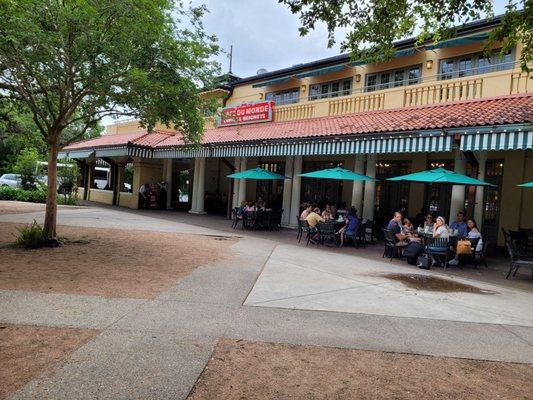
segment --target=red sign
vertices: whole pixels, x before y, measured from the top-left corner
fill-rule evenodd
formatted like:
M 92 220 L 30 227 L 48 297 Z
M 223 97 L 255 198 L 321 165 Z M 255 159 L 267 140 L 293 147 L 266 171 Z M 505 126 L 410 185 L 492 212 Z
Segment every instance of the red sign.
M 252 123 L 273 121 L 272 120 L 274 101 L 266 101 L 264 102 L 248 103 L 233 107 L 227 107 L 222 110 L 218 125 L 219 127 Z

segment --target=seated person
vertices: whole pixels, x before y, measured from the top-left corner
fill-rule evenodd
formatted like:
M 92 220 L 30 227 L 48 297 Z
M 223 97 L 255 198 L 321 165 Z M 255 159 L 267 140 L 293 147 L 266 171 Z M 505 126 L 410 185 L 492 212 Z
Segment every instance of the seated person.
M 415 230 L 413 225 L 409 218 L 404 218 L 403 223 L 403 233 L 408 236 L 409 236 L 415 233 Z
M 344 242 L 346 236 L 352 237 L 356 235 L 358 230 L 359 224 L 359 220 L 357 216 L 357 210 L 353 207 L 351 207 L 348 212 L 348 214 L 345 220 L 346 225 L 344 226 L 336 233 L 340 235 L 340 246 L 342 246 Z
M 387 226 L 387 229 L 393 232 L 396 238 L 396 243 L 401 245 L 405 245 L 407 244 L 406 239 L 407 239 L 407 235 L 402 232 L 402 227 L 401 223 L 402 219 L 402 215 L 401 212 L 395 212 L 393 217 L 389 222 Z
M 434 224 L 434 218 L 432 214 L 430 213 L 428 213 L 422 226 L 423 230 L 426 232 L 432 232 Z
M 300 216 L 300 220 L 306 220 L 307 216 L 313 211 L 313 206 L 310 204 L 306 204 L 306 206 L 302 212 Z
M 266 204 L 261 196 L 260 195 L 256 203 L 257 209 L 264 209 L 266 208 Z
M 245 213 L 246 212 L 249 212 L 256 211 L 256 209 L 252 202 L 247 202 L 244 208 Z
M 328 203 L 325 207 L 325 208 L 321 215 L 323 219 L 327 221 L 333 219 L 333 216 L 330 205 Z
M 479 239 L 477 243 L 476 248 L 471 250 L 476 252 L 480 252 L 482 250 L 483 246 L 482 238 L 480 233 L 477 227 L 477 222 L 473 219 L 469 219 L 467 222 L 468 229 L 468 233 L 466 236 L 467 239 Z M 459 256 L 460 255 L 456 254 L 454 259 L 449 262 L 449 265 L 458 265 L 459 263 Z
M 317 228 L 318 222 L 325 222 L 323 218 L 320 215 L 320 210 L 317 206 L 317 208 L 315 208 L 309 213 L 305 219 L 309 225 L 311 237 L 311 241 L 315 244 L 315 240 L 318 235 L 318 230 Z
M 456 230 L 457 232 L 457 236 L 458 238 L 462 238 L 466 237 L 468 233 L 468 229 L 467 224 L 465 221 L 465 214 L 462 210 L 457 213 L 457 217 L 456 221 L 452 222 L 450 226 L 451 231 L 455 233 Z
M 436 221 L 433 227 L 432 234 L 434 238 L 449 238 L 450 234 L 450 232 L 449 228 L 446 224 L 445 222 L 445 218 L 441 216 L 437 217 Z

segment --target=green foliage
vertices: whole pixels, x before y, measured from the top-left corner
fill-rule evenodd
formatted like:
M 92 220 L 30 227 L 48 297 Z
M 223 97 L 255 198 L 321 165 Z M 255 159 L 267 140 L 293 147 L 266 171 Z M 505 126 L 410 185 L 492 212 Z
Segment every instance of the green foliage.
M 42 169 L 39 163 L 40 156 L 36 150 L 32 148 L 26 148 L 20 153 L 14 166 L 14 172 L 21 175 L 21 181 L 23 189 L 28 190 L 35 189 L 36 185 L 37 177 L 41 175 Z
M 368 62 L 378 62 L 392 58 L 395 53 L 393 42 L 418 34 L 418 46 L 427 40 L 439 41 L 446 40 L 455 34 L 455 25 L 481 19 L 485 15 L 493 17 L 493 0 L 459 0 L 455 1 L 443 0 L 420 0 L 412 1 L 378 0 L 364 1 L 342 0 L 278 0 L 278 2 L 287 5 L 292 13 L 299 14 L 301 24 L 300 31 L 301 36 L 308 34 L 320 22 L 325 23 L 328 31 L 328 46 L 335 44 L 335 31 L 340 28 L 347 31 L 345 39 L 341 44 L 342 51 L 350 51 L 354 59 L 362 59 Z M 502 55 L 508 49 L 521 42 L 525 45 L 520 61 L 523 70 L 529 70 L 527 64 L 533 60 L 533 0 L 509 0 L 502 25 L 494 30 L 490 36 L 487 49 L 497 41 L 502 41 Z
M 19 234 L 16 239 L 16 245 L 26 248 L 31 249 L 37 248 L 43 246 L 44 241 L 43 238 L 43 227 L 36 222 L 34 219 L 32 223 L 21 228 L 18 228 Z
M 63 160 L 59 162 L 63 165 L 58 167 L 58 179 L 59 185 L 58 192 L 64 195 L 65 199 L 73 193 L 77 187 L 78 181 L 81 175 L 77 163 L 67 160 Z
M 13 172 L 13 168 L 17 157 L 24 148 L 33 148 L 41 155 L 46 154 L 46 145 L 42 136 L 38 131 L 36 126 L 32 119 L 32 115 L 25 109 L 12 102 L 4 101 L 0 100 L 0 174 Z
M 46 191 L 40 190 L 27 190 L 19 188 L 13 188 L 5 186 L 0 188 L 0 200 L 5 200 L 18 201 L 38 203 L 46 203 Z

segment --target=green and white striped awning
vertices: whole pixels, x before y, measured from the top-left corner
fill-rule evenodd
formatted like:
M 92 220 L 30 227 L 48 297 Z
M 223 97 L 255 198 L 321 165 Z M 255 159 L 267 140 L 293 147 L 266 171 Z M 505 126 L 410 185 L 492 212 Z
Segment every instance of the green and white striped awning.
M 77 159 L 88 158 L 92 156 L 94 152 L 94 149 L 84 149 L 82 150 L 68 150 L 60 151 L 58 154 L 58 158 L 68 158 Z
M 520 150 L 533 149 L 533 131 L 525 131 L 521 130 L 519 131 L 499 132 L 487 133 L 489 132 L 465 134 L 461 136 L 460 150 L 465 151 Z
M 317 76 L 328 74 L 330 73 L 342 71 L 347 65 L 348 64 L 340 64 L 338 65 L 337 65 L 321 68 L 308 71 L 301 73 L 295 75 L 296 78 L 300 79 L 308 77 Z
M 256 83 L 251 86 L 254 88 L 261 87 L 270 86 L 287 82 L 294 78 L 291 77 L 293 76 L 285 76 L 287 77 L 283 77 L 257 83 Z
M 421 136 L 407 134 L 394 137 L 336 140 L 321 140 L 281 143 L 277 142 L 269 143 L 234 144 L 218 145 L 211 147 L 203 147 L 199 149 L 163 149 L 154 151 L 154 158 L 181 158 L 204 157 L 255 157 L 278 156 L 295 156 L 363 154 L 413 153 L 422 152 L 447 152 L 452 150 L 452 137 L 440 134 Z

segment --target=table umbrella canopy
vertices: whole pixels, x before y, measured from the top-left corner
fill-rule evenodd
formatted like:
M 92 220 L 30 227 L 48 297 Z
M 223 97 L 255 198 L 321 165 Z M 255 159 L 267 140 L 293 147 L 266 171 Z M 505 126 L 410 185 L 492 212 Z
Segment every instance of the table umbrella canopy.
M 447 170 L 443 168 L 435 168 L 437 169 L 432 169 L 396 177 L 390 178 L 387 180 L 392 181 L 414 182 L 436 184 L 470 185 L 473 186 L 496 186 L 489 183 L 455 172 Z
M 532 181 L 530 182 L 529 182 L 518 185 L 519 187 L 532 188 L 533 188 L 533 181 Z
M 299 176 L 303 177 L 323 179 L 350 180 L 353 181 L 368 181 L 373 180 L 373 178 L 348 170 L 339 167 L 328 169 L 299 174 Z
M 263 180 L 281 180 L 285 179 L 285 176 L 272 172 L 263 169 L 259 167 L 247 170 L 227 175 L 227 177 L 237 179 L 242 179 Z

